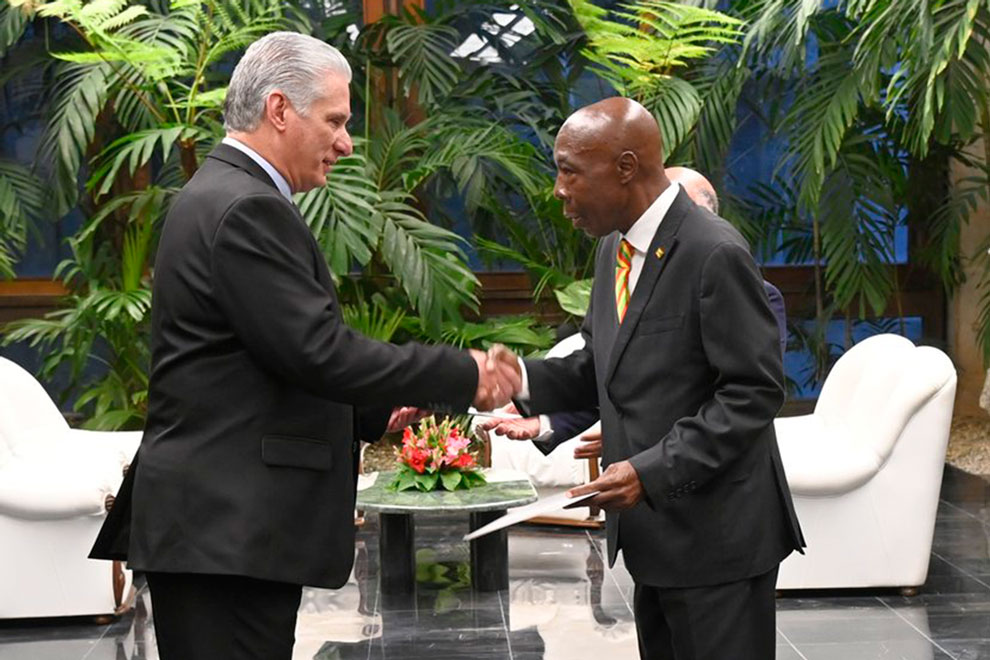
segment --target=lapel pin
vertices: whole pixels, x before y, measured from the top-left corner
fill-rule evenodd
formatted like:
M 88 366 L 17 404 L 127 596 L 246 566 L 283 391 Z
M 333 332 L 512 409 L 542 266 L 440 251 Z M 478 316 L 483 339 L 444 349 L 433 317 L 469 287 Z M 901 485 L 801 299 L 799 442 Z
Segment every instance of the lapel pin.
M 656 251 L 655 250 L 655 255 L 657 259 L 661 259 L 664 255 L 665 251 L 663 247 L 658 247 Z

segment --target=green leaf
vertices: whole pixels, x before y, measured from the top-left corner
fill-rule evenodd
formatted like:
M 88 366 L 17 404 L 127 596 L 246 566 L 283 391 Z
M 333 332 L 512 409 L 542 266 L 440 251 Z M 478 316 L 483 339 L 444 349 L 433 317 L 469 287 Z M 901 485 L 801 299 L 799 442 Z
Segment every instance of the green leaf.
M 450 53 L 457 48 L 458 31 L 451 27 L 427 23 L 412 24 L 396 23 L 389 28 L 386 34 L 386 44 L 394 62 L 398 63 L 399 77 L 403 85 L 403 91 L 408 97 L 415 89 L 419 103 L 427 105 L 448 94 L 457 81 L 460 70 Z
M 459 471 L 449 470 L 440 473 L 441 480 L 444 490 L 453 491 L 460 487 L 461 487 L 462 475 Z
M 593 279 L 578 280 L 573 282 L 561 289 L 556 289 L 554 292 L 558 302 L 563 310 L 568 313 L 576 316 L 583 317 L 586 315 L 590 301 Z
M 0 58 L 4 57 L 8 50 L 12 46 L 20 39 L 29 23 L 30 14 L 26 6 L 19 7 L 5 2 L 0 4 Z
M 27 245 L 28 234 L 38 221 L 45 205 L 45 192 L 41 181 L 25 167 L 11 161 L 0 159 L 0 277 L 14 277 L 13 265 Z
M 171 151 L 178 141 L 193 141 L 204 140 L 210 137 L 209 133 L 195 126 L 164 124 L 158 127 L 128 134 L 110 144 L 96 159 L 98 166 L 87 184 L 90 189 L 95 189 L 97 197 L 109 192 L 122 169 L 132 176 L 138 168 L 145 166 L 157 152 L 161 153 L 162 160 L 167 160 Z
M 438 473 L 424 473 L 420 474 L 416 474 L 414 478 L 415 484 L 417 489 L 423 492 L 429 492 L 436 490 L 439 477 Z

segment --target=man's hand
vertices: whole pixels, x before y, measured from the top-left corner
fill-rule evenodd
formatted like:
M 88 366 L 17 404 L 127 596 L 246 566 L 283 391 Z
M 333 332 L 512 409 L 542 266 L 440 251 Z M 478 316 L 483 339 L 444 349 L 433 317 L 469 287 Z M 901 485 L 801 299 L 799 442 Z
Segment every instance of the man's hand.
M 628 461 L 621 461 L 608 466 L 598 479 L 583 485 L 568 490 L 568 497 L 573 497 L 595 491 L 600 491 L 598 495 L 581 502 L 578 506 L 597 506 L 608 511 L 621 511 L 631 508 L 644 499 L 645 492 L 637 472 Z
M 431 411 L 422 409 L 415 407 L 408 407 L 407 406 L 394 408 L 389 419 L 385 433 L 390 433 L 399 431 L 412 424 L 430 415 Z
M 538 416 L 528 418 L 508 420 L 494 418 L 486 420 L 478 425 L 482 430 L 493 431 L 497 434 L 515 440 L 526 440 L 535 438 L 540 435 L 540 421 Z M 514 405 L 510 405 L 505 412 L 516 413 L 517 411 Z
M 587 432 L 580 437 L 581 444 L 576 447 L 574 451 L 574 459 L 595 458 L 600 458 L 602 450 L 602 433 L 600 429 L 599 430 Z
M 471 349 L 470 354 L 475 359 L 479 373 L 478 386 L 473 403 L 475 408 L 482 411 L 487 411 L 506 404 L 520 391 L 522 385 L 521 372 L 515 356 L 503 346 L 498 345 L 487 353 Z M 510 361 L 505 354 L 512 357 Z

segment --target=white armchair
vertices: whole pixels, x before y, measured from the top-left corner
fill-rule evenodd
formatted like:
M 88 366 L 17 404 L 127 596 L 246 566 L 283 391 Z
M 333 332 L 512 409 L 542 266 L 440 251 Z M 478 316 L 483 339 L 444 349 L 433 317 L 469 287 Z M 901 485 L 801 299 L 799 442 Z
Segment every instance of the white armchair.
M 933 347 L 915 347 L 909 339 L 887 333 L 866 339 L 845 352 L 827 376 L 813 414 L 778 419 L 774 422 L 783 463 L 808 547 L 803 555 L 794 553 L 781 564 L 777 589 L 900 587 L 910 594 L 926 580 L 956 385 L 956 372 L 947 355 Z
M 0 618 L 94 615 L 112 614 L 119 608 L 130 583 L 130 574 L 116 562 L 96 561 L 86 558 L 105 516 L 107 496 L 115 494 L 122 480 L 124 466 L 130 462 L 140 442 L 141 432 L 98 432 L 71 429 L 41 385 L 26 371 L 9 360 L 0 357 L 0 540 Z

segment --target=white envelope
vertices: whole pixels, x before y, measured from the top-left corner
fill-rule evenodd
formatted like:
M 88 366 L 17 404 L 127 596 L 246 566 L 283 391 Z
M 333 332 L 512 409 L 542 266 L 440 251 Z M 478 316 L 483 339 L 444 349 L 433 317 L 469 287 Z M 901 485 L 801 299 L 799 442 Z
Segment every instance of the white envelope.
M 469 541 L 529 519 L 557 511 L 597 495 L 598 490 L 571 498 L 567 497 L 566 492 L 542 499 L 527 505 L 508 510 L 505 515 L 465 535 L 462 540 Z

